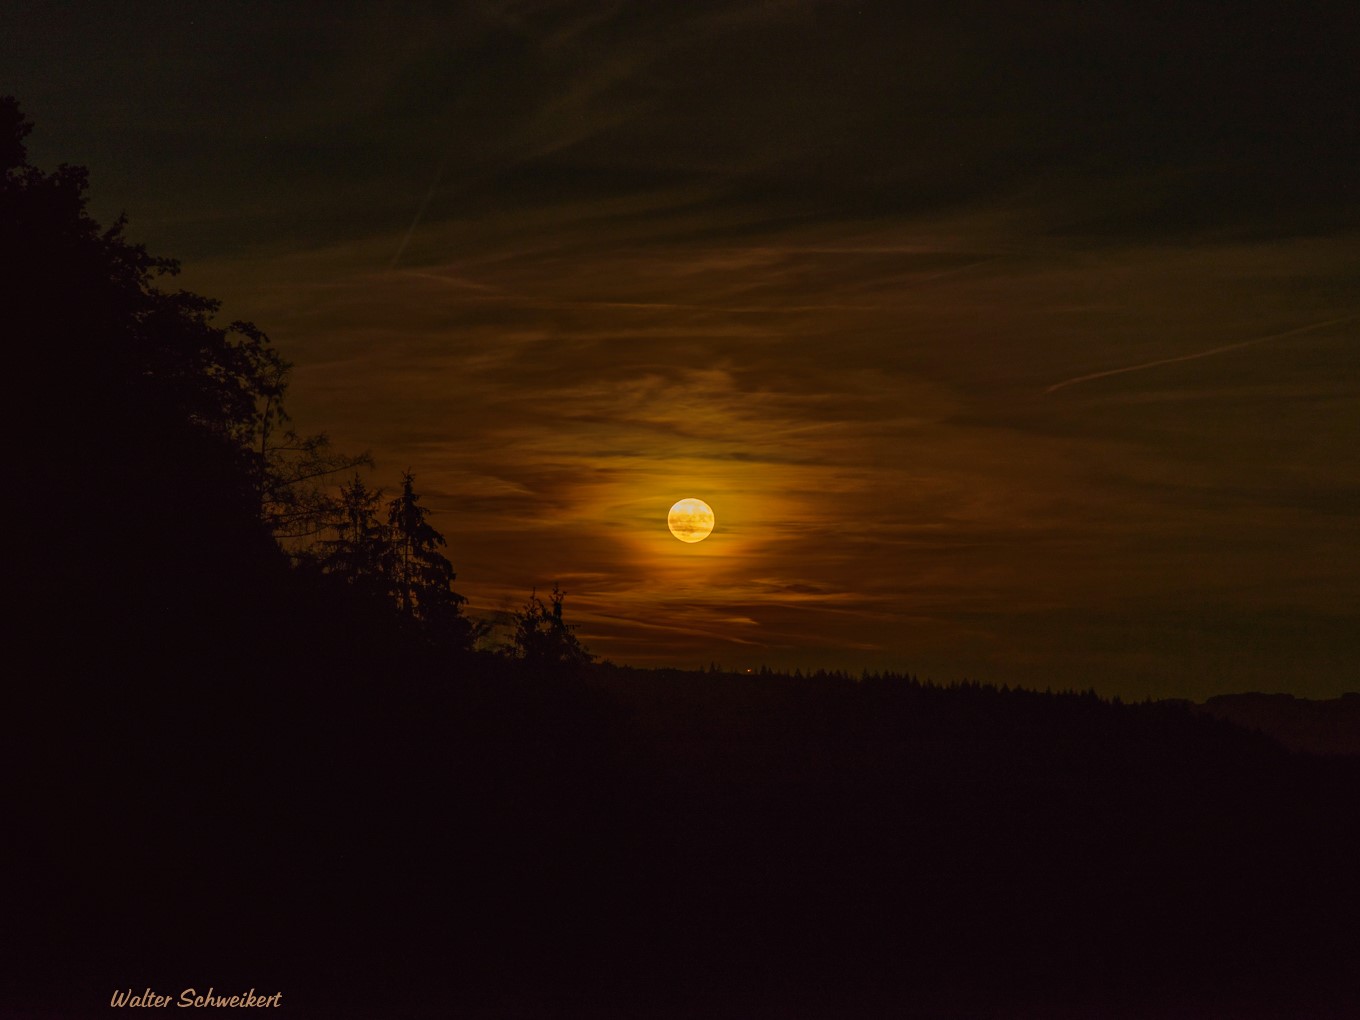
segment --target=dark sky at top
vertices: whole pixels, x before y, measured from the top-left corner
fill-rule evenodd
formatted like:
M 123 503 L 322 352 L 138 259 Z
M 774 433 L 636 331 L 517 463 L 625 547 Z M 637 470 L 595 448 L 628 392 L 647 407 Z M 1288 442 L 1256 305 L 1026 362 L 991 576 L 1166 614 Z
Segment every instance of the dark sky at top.
M 130 236 L 185 262 L 184 285 L 225 300 L 225 315 L 256 320 L 296 364 L 291 406 L 299 426 L 376 455 L 378 485 L 413 467 L 476 612 L 492 613 L 559 579 L 586 644 L 621 663 L 907 667 L 923 675 L 1167 697 L 1261 688 L 1321 697 L 1356 688 L 1360 659 L 1360 36 L 1349 4 L 1032 4 L 507 2 L 458 4 L 8 3 L 0 14 L 0 83 L 36 122 L 31 159 L 89 165 L 97 214 L 130 213 Z M 664 532 L 665 509 L 684 495 L 707 499 L 720 523 L 708 542 L 684 547 Z

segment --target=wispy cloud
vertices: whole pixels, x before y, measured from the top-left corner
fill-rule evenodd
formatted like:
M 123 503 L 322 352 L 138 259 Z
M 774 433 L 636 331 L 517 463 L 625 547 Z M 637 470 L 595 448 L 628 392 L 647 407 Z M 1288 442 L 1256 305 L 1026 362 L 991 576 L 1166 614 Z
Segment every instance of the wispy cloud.
M 1188 354 L 1082 375 L 1056 383 L 1048 387 L 1044 392 L 1049 393 L 1071 386 L 1100 379 L 1214 356 L 1269 342 L 1352 322 L 1360 318 L 1360 314 L 1322 321 L 1271 334 Z

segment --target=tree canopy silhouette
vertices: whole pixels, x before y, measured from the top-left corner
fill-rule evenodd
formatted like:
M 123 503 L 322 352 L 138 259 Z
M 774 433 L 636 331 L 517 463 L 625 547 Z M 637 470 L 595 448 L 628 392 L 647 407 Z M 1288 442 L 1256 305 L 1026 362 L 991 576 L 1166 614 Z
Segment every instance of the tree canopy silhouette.
M 580 643 L 574 632 L 574 628 L 566 623 L 563 617 L 563 604 L 565 595 L 555 583 L 550 598 L 550 607 L 533 591 L 523 607 L 515 616 L 514 648 L 516 656 L 531 666 L 563 667 L 574 668 L 588 665 L 593 657 Z
M 25 141 L 33 128 L 13 97 L 0 98 L 0 331 L 9 340 L 16 385 L 8 402 L 20 488 L 31 496 L 19 508 L 25 532 L 51 539 L 21 555 L 15 567 L 31 595 L 26 612 L 80 612 L 91 628 L 101 620 L 109 638 L 143 641 L 150 632 L 183 635 L 222 630 L 267 587 L 263 575 L 278 573 L 283 563 L 274 539 L 317 532 L 336 510 L 322 480 L 366 460 L 336 454 L 323 436 L 303 437 L 288 429 L 283 402 L 289 368 L 265 334 L 247 321 L 217 322 L 218 301 L 165 285 L 179 266 L 126 239 L 124 216 L 105 229 L 88 213 L 88 172 L 73 165 L 46 172 L 30 164 Z
M 288 426 L 289 417 L 282 404 L 290 366 L 281 362 L 277 375 L 265 393 L 257 418 L 255 449 L 255 465 L 259 517 L 279 542 L 289 548 L 296 542 L 313 539 L 334 523 L 342 512 L 341 501 L 331 493 L 328 482 L 334 476 L 361 466 L 372 467 L 372 458 L 367 453 L 355 456 L 333 450 L 327 434 L 303 435 Z
M 47 174 L 28 163 L 24 140 L 32 129 L 13 98 L 0 99 L 0 243 L 3 247 L 3 323 L 22 382 L 9 405 L 24 440 L 16 445 L 21 480 L 42 497 L 24 508 L 37 534 L 62 535 L 62 542 L 48 544 L 35 580 L 47 592 L 93 591 L 112 581 L 160 591 L 167 576 L 221 569 L 268 557 L 271 545 L 259 523 L 256 476 L 251 441 L 259 425 L 259 404 L 276 387 L 284 366 L 265 335 L 248 323 L 213 324 L 218 302 L 186 291 L 165 291 L 156 284 L 179 270 L 175 261 L 154 257 L 124 238 L 124 218 L 105 230 L 86 212 L 87 173 L 69 165 Z
M 341 487 L 337 505 L 338 511 L 331 525 L 335 536 L 322 541 L 319 562 L 324 572 L 369 597 L 385 599 L 391 594 L 392 550 L 388 529 L 378 516 L 383 493 L 381 489 L 371 491 L 356 472 L 351 481 Z
M 442 646 L 460 649 L 469 647 L 483 629 L 461 614 L 465 598 L 450 588 L 456 576 L 450 561 L 439 551 L 447 545 L 444 536 L 428 522 L 429 509 L 421 504 L 413 473 L 406 471 L 400 493 L 386 504 L 386 521 L 379 516 L 385 492 L 368 488 L 358 474 L 342 487 L 331 524 L 332 537 L 321 540 L 316 560 L 323 573 L 373 602 L 393 609 L 408 623 Z

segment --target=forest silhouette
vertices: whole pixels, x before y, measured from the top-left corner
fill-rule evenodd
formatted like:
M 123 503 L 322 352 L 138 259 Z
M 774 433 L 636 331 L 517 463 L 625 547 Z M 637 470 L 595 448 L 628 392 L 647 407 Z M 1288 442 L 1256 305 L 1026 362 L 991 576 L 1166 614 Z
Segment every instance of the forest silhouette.
M 202 986 L 279 991 L 293 1016 L 1036 1016 L 1353 1016 L 1360 891 L 1360 757 L 1302 754 L 1180 702 L 1125 704 L 1086 694 L 924 683 L 911 675 L 639 670 L 594 661 L 567 622 L 566 593 L 529 594 L 502 649 L 467 612 L 452 563 L 409 471 L 395 494 L 371 489 L 358 472 L 369 460 L 293 430 L 285 410 L 288 364 L 253 324 L 215 325 L 216 301 L 164 287 L 178 268 L 89 217 L 84 170 L 30 166 L 19 104 L 0 101 L 2 323 L 13 365 L 11 449 L 19 464 L 4 795 L 6 875 L 2 1003 L 19 1016 L 102 1016 L 111 989 Z

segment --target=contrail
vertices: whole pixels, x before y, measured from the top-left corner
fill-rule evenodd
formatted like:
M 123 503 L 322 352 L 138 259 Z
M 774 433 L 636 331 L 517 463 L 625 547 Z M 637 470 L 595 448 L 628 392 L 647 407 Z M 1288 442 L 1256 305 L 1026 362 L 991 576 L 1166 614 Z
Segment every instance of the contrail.
M 415 230 L 426 211 L 443 177 L 447 163 L 447 156 L 440 164 L 436 177 L 415 215 L 389 265 L 389 269 L 395 269 L 407 246 Z
M 1360 319 L 1360 315 L 1353 315 L 1297 327 L 1286 331 L 1218 347 L 1198 352 L 1084 375 L 1065 380 L 1047 387 L 1044 393 L 1051 393 L 1060 389 L 1085 382 L 1117 375 L 1134 372 L 1170 364 L 1199 359 L 1239 349 Z

